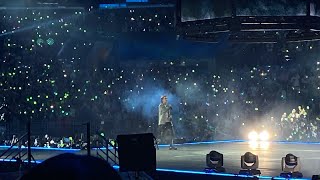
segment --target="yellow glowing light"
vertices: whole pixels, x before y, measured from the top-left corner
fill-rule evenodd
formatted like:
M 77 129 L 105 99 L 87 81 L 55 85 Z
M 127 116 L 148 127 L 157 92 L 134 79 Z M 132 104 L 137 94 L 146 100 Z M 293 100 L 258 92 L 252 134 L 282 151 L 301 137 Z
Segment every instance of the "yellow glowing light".
M 269 133 L 266 131 L 262 131 L 259 135 L 259 139 L 262 141 L 266 141 L 269 140 Z
M 260 142 L 260 148 L 265 150 L 269 149 L 269 147 L 270 143 L 268 142 Z
M 254 150 L 256 150 L 258 148 L 259 144 L 257 141 L 249 141 L 249 147 Z
M 257 132 L 255 131 L 251 131 L 248 135 L 249 140 L 255 141 L 258 140 L 259 137 Z
M 259 149 L 264 150 L 268 150 L 270 146 L 270 143 L 265 141 L 249 141 L 249 145 L 250 149 L 255 150 Z

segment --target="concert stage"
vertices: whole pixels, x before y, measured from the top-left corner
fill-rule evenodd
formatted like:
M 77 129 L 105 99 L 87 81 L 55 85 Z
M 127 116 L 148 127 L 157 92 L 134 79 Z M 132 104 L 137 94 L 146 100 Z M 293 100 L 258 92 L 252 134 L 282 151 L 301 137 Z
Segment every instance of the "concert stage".
M 195 143 L 183 145 L 179 145 L 177 151 L 171 151 L 163 147 L 157 153 L 157 164 L 159 168 L 175 169 L 184 170 L 203 171 L 206 166 L 205 155 L 212 150 L 218 151 L 224 155 L 224 167 L 226 168 L 226 172 L 231 173 L 238 174 L 240 169 L 240 156 L 249 151 L 259 156 L 259 168 L 263 176 L 279 176 L 281 172 L 281 158 L 290 153 L 291 153 L 301 158 L 302 168 L 301 170 L 304 176 L 311 178 L 312 175 L 320 173 L 319 169 L 320 165 L 320 159 L 319 155 L 320 151 L 320 143 L 300 143 L 278 142 L 270 143 L 268 149 L 267 147 L 254 149 L 246 142 L 223 141 L 221 142 Z
M 213 142 L 189 143 L 178 145 L 177 144 L 178 150 L 169 150 L 167 146 L 161 144 L 157 153 L 157 168 L 164 170 L 165 169 L 203 172 L 204 168 L 206 168 L 205 156 L 212 150 L 218 151 L 224 155 L 224 166 L 227 172 L 237 174 L 240 169 L 240 156 L 249 151 L 259 156 L 259 168 L 263 176 L 278 176 L 281 172 L 281 158 L 290 153 L 300 157 L 302 165 L 302 172 L 304 176 L 309 178 L 315 174 L 319 174 L 320 160 L 319 154 L 320 152 L 320 143 L 300 143 L 278 142 L 273 142 L 262 148 L 253 149 L 248 142 L 240 141 L 217 141 Z M 42 161 L 46 159 L 65 152 L 80 154 L 86 154 L 86 150 L 69 150 L 51 149 L 37 148 L 32 150 L 32 154 L 36 160 Z M 96 155 L 96 151 L 92 149 L 92 155 Z M 0 151 L 1 152 L 5 149 L 2 147 Z

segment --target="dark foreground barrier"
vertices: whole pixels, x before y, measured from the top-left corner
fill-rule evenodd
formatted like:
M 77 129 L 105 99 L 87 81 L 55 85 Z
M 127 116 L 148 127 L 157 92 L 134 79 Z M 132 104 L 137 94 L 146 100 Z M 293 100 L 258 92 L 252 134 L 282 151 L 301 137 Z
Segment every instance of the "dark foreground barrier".
M 21 174 L 18 172 L 11 172 L 7 173 L 0 173 L 0 179 L 3 180 L 15 180 L 19 179 L 20 176 L 21 178 Z
M 20 167 L 21 167 L 20 163 L 14 161 L 10 162 L 0 161 L 0 173 L 14 172 L 19 171 Z

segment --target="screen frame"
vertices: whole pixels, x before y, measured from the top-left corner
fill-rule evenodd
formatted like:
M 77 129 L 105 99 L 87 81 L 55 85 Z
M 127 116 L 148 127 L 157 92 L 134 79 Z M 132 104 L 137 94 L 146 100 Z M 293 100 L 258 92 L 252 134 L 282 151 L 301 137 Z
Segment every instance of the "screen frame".
M 193 21 L 182 21 L 182 1 L 184 0 L 177 0 L 176 3 L 176 24 L 178 25 L 182 23 L 186 23 L 191 22 Z M 234 18 L 238 16 L 239 17 L 236 12 L 237 12 L 236 4 L 235 1 L 237 0 L 231 0 L 232 10 L 232 16 L 230 17 Z M 306 0 L 306 16 L 311 16 L 310 9 L 313 2 L 314 4 L 313 0 Z M 320 15 L 320 8 L 319 10 L 319 17 Z M 200 20 L 195 20 L 198 21 L 202 21 Z M 314 15 L 312 16 L 316 16 L 318 15 Z M 304 16 L 300 16 L 300 17 L 304 17 Z M 213 19 L 209 19 L 207 20 L 211 20 Z M 277 16 L 280 17 L 282 16 Z M 217 19 L 216 17 L 215 19 Z

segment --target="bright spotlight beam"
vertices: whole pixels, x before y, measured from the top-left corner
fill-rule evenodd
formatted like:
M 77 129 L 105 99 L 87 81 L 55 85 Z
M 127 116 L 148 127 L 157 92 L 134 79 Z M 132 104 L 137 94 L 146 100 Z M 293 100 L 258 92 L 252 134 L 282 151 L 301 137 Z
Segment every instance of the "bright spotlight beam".
M 259 136 L 257 132 L 255 131 L 251 131 L 248 135 L 249 140 L 254 141 L 258 140 Z
M 259 139 L 262 141 L 268 141 L 269 139 L 269 133 L 266 131 L 262 131 L 259 135 Z

